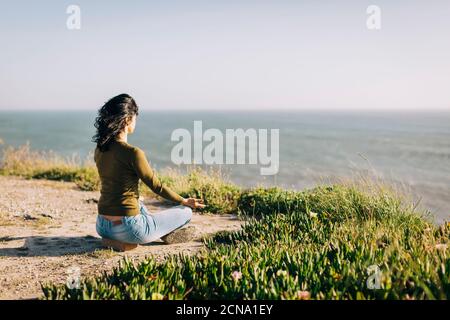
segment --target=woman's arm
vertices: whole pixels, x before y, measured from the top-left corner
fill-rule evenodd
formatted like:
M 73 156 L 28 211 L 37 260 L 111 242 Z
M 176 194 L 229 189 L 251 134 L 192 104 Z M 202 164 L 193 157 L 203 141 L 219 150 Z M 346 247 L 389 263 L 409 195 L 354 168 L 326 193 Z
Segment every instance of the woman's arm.
M 188 206 L 194 209 L 197 208 L 204 208 L 205 206 L 201 199 L 189 198 L 185 199 L 169 188 L 163 185 L 160 180 L 156 176 L 147 159 L 144 152 L 140 149 L 136 148 L 134 156 L 132 162 L 134 168 L 139 178 L 154 192 L 160 196 L 168 200 L 179 203 L 183 205 Z
M 148 161 L 144 152 L 140 149 L 136 148 L 133 156 L 132 164 L 138 176 L 153 192 L 162 197 L 166 199 L 177 203 L 184 204 L 185 199 L 175 192 L 162 184 L 155 174 Z

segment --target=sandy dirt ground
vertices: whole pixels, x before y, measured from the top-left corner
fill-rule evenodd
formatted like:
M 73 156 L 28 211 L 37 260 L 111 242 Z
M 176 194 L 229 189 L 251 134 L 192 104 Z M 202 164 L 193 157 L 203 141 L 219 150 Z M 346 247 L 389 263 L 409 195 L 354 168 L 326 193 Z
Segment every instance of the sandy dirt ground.
M 66 283 L 78 270 L 82 278 L 97 275 L 118 265 L 125 256 L 131 260 L 138 261 L 150 256 L 162 262 L 166 255 L 182 253 L 191 254 L 198 253 L 204 246 L 200 240 L 185 243 L 168 245 L 158 242 L 140 246 L 134 250 L 123 253 L 112 251 L 101 246 L 101 241 L 95 230 L 96 212 L 96 202 L 99 196 L 98 192 L 81 191 L 72 183 L 41 180 L 28 180 L 20 178 L 0 176 L 0 299 L 35 299 L 42 296 L 41 283 Z M 238 230 L 243 222 L 236 217 L 229 215 L 202 215 L 194 213 L 190 225 L 195 227 L 200 237 L 223 230 Z M 154 199 L 144 199 L 145 203 L 150 212 L 156 212 L 168 206 Z

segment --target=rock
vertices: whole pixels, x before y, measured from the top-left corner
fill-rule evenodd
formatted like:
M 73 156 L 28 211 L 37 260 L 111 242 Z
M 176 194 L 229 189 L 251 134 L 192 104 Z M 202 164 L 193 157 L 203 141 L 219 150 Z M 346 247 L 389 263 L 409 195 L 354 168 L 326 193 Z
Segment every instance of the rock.
M 36 220 L 39 218 L 34 217 L 29 214 L 24 214 L 23 217 L 24 220 Z
M 174 244 L 192 241 L 198 237 L 198 233 L 195 227 L 191 226 L 186 226 L 188 227 L 181 228 L 174 231 L 162 237 L 161 240 L 166 244 Z

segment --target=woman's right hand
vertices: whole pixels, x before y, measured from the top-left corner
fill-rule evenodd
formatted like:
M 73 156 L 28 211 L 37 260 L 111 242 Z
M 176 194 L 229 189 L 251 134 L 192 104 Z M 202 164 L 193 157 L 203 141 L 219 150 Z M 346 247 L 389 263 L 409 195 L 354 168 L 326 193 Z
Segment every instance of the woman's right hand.
M 192 207 L 190 208 L 195 209 L 199 208 L 200 209 L 205 208 L 205 206 L 202 199 L 190 198 L 186 198 L 182 200 L 182 205 Z

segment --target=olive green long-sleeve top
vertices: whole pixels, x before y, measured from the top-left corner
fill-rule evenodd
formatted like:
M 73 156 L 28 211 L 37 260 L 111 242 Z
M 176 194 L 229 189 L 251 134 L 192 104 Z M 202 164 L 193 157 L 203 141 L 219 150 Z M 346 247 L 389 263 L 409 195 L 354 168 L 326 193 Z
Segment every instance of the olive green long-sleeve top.
M 181 204 L 183 198 L 169 188 L 163 185 L 157 177 L 149 164 L 145 154 L 141 149 L 121 141 L 114 141 L 109 144 L 107 151 L 101 152 L 97 147 L 95 151 L 94 157 L 100 178 L 101 186 L 101 195 L 98 204 L 98 213 L 106 215 L 126 216 L 130 216 L 139 214 L 139 191 L 138 184 L 140 178 L 153 192 L 166 199 Z

